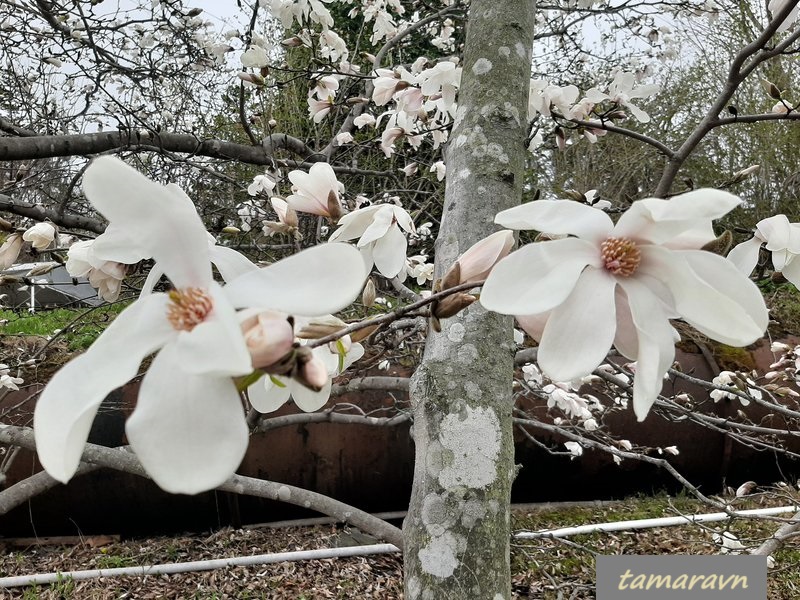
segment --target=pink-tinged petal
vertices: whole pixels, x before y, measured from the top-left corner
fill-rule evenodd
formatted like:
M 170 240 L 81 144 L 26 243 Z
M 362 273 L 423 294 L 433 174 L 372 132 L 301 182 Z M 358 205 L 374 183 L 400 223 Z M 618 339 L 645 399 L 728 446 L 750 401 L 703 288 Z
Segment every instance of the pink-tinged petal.
M 34 415 L 34 428 L 40 461 L 49 474 L 61 482 L 67 482 L 76 471 L 94 417 L 99 406 L 108 393 L 132 379 L 137 373 L 142 360 L 176 336 L 166 317 L 167 297 L 163 294 L 156 294 L 137 300 L 121 313 L 86 352 L 68 363 L 54 375 L 38 400 Z
M 732 194 L 718 190 L 706 188 L 679 195 L 667 200 L 655 198 L 650 198 L 637 201 L 622 215 L 613 230 L 613 237 L 626 237 L 639 241 L 645 241 L 677 248 L 698 248 L 716 237 L 710 221 L 721 217 L 740 204 L 741 200 Z
M 602 211 L 574 201 L 564 200 L 537 200 L 498 213 L 494 222 L 509 229 L 522 230 L 532 229 L 543 233 L 557 235 L 570 234 L 591 241 L 601 241 L 608 236 L 613 227 L 611 219 Z
M 291 395 L 294 402 L 303 412 L 313 412 L 323 407 L 329 399 L 332 385 L 330 378 L 328 378 L 327 382 L 318 393 L 308 388 L 297 382 L 292 380 L 291 387 Z
M 258 267 L 242 254 L 232 248 L 216 245 L 212 245 L 209 250 L 211 262 L 215 265 L 221 276 L 227 283 L 248 272 L 258 270 Z
M 311 248 L 261 269 L 245 274 L 226 285 L 223 289 L 226 296 L 237 308 L 252 307 L 270 309 L 302 316 L 317 316 L 336 312 L 349 305 L 360 293 L 367 275 L 361 255 L 353 246 L 341 243 L 328 243 Z
M 495 265 L 481 291 L 480 302 L 485 308 L 502 314 L 517 315 L 539 314 L 552 309 L 562 303 L 571 293 L 579 277 L 587 265 L 600 267 L 599 250 L 593 244 L 577 238 L 566 238 L 558 240 L 529 244 L 510 254 Z
M 568 381 L 590 374 L 605 358 L 614 339 L 616 329 L 615 298 L 616 279 L 604 270 L 588 268 L 584 271 L 567 300 L 552 310 L 543 332 L 537 357 L 540 368 L 554 381 Z
M 267 375 L 249 387 L 247 391 L 249 400 L 254 409 L 262 413 L 268 413 L 276 411 L 287 402 L 290 396 L 290 391 L 291 379 L 279 376 L 272 376 L 280 385 L 273 382 L 270 375 Z
M 731 249 L 726 258 L 734 264 L 741 273 L 749 277 L 758 262 L 760 248 L 764 241 L 754 236 L 749 240 L 738 245 Z
M 459 283 L 463 283 L 485 279 L 495 264 L 501 259 L 508 255 L 515 242 L 514 237 L 511 231 L 498 231 L 478 242 L 472 246 L 458 258 L 460 276 Z
M 407 241 L 405 236 L 397 226 L 393 225 L 389 229 L 384 236 L 375 241 L 372 247 L 372 254 L 375 265 L 379 272 L 388 278 L 394 277 L 404 269 L 406 262 Z
M 325 217 L 330 216 L 326 205 L 322 205 L 319 201 L 305 196 L 297 195 L 290 195 L 287 199 L 287 204 L 296 211 Z
M 379 205 L 377 206 L 371 206 L 356 210 L 343 216 L 339 221 L 339 228 L 329 237 L 329 242 L 345 241 L 361 237 L 373 221 L 373 215 L 385 205 Z
M 516 315 L 515 318 L 520 327 L 533 339 L 538 342 L 540 341 L 546 324 L 551 313 L 549 310 L 548 312 L 531 315 Z
M 205 288 L 212 279 L 208 252 L 207 233 L 191 201 L 177 186 L 163 186 L 152 181 L 120 160 L 109 156 L 104 156 L 94 160 L 86 170 L 83 180 L 84 192 L 95 208 L 126 236 L 160 264 L 176 287 L 196 287 Z
M 638 352 L 634 382 L 633 407 L 638 420 L 644 420 L 663 387 L 663 377 L 674 361 L 675 349 L 675 338 L 674 331 L 662 309 L 658 299 L 649 288 L 633 278 L 619 281 L 626 293 L 631 314 L 637 333 Z
M 162 489 L 172 493 L 196 494 L 219 486 L 232 476 L 243 458 L 248 445 L 249 437 L 242 404 L 234 383 L 230 378 L 191 374 L 183 370 L 185 359 L 174 346 L 167 346 L 156 357 L 142 382 L 135 410 L 126 423 L 126 434 L 134 451 L 147 472 Z
M 637 272 L 657 278 L 668 287 L 673 297 L 675 309 L 680 316 L 701 332 L 715 340 L 734 346 L 748 345 L 762 336 L 768 321 L 767 309 L 757 287 L 746 277 L 740 273 L 730 261 L 712 253 L 703 251 L 673 251 L 655 246 L 642 246 L 642 262 Z
M 623 287 L 619 286 L 616 289 L 615 300 L 617 324 L 617 329 L 613 344 L 616 349 L 625 357 L 630 360 L 635 361 L 638 354 L 638 333 L 634 324 L 629 303 Z
M 242 333 L 238 316 L 219 285 L 213 281 L 208 291 L 213 301 L 213 310 L 205 320 L 190 331 L 183 331 L 179 333 L 174 345 L 182 361 L 182 369 L 190 373 L 223 376 L 239 376 L 249 374 L 252 370 L 251 357 Z
M 359 240 L 357 245 L 360 247 L 375 241 L 386 235 L 394 223 L 394 211 L 392 206 L 388 205 L 382 205 L 379 210 L 373 213 L 372 221 L 366 229 Z

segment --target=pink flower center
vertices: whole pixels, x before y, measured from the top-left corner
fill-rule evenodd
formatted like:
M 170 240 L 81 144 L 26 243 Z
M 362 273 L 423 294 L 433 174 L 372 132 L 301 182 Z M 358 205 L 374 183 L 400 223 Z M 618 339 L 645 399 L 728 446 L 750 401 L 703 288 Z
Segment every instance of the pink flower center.
M 628 238 L 608 238 L 601 245 L 601 254 L 605 269 L 615 275 L 623 277 L 628 277 L 634 273 L 641 262 L 641 251 L 633 241 Z
M 202 289 L 189 287 L 181 290 L 173 289 L 168 294 L 171 303 L 168 308 L 168 319 L 174 328 L 179 331 L 190 331 L 205 320 L 213 308 L 213 302 L 210 296 Z

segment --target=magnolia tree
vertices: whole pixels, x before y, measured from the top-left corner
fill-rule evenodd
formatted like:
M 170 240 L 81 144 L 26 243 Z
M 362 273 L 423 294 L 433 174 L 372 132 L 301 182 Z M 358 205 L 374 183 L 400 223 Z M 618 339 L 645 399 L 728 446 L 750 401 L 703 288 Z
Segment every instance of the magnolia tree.
M 403 548 L 407 598 L 510 598 L 509 499 L 514 472 L 512 428 L 528 436 L 556 432 L 567 440 L 562 451 L 579 457 L 586 447 L 607 452 L 617 461 L 643 460 L 664 466 L 689 485 L 656 451 L 677 454 L 680 448 L 637 448 L 609 432 L 602 421 L 613 411 L 632 410 L 640 421 L 646 418 L 691 419 L 761 448 L 780 448 L 780 428 L 693 411 L 697 398 L 661 395 L 665 376 L 684 377 L 711 389 L 711 397 L 754 401 L 792 421 L 800 417 L 792 398 L 797 348 L 774 346 L 782 356 L 768 375 L 723 372 L 711 383 L 672 370 L 679 331 L 740 347 L 761 339 L 770 319 L 761 292 L 749 276 L 767 251 L 775 272 L 800 285 L 800 226 L 783 214 L 765 219 L 734 249 L 731 232 L 715 233 L 713 222 L 740 208 L 741 199 L 720 189 L 681 190 L 674 183 L 694 150 L 720 126 L 797 120 L 794 99 L 763 70 L 798 49 L 797 0 L 771 0 L 767 12 L 746 2 L 612 2 L 585 0 L 534 5 L 529 0 L 412 2 L 403 0 L 263 0 L 234 14 L 213 14 L 179 3 L 67 3 L 7 1 L 0 9 L 0 37 L 5 55 L 0 152 L 7 174 L 0 206 L 6 212 L 0 267 L 9 268 L 27 243 L 88 280 L 108 302 L 130 294 L 137 280 L 136 297 L 88 350 L 56 372 L 36 403 L 33 426 L 39 459 L 53 481 L 67 482 L 88 463 L 146 474 L 170 493 L 195 493 L 217 488 L 272 497 L 338 516 Z M 384 418 L 331 412 L 343 422 L 381 423 L 413 421 L 416 462 L 411 505 L 402 530 L 314 492 L 235 475 L 252 431 L 270 428 L 264 415 L 288 402 L 311 414 L 328 403 L 336 376 L 357 366 L 382 333 L 407 330 L 425 341 L 410 383 L 365 376 L 358 385 L 409 388 L 412 412 Z M 744 7 L 761 20 L 685 139 L 670 146 L 648 129 L 663 79 L 681 54 L 680 29 L 693 19 L 727 19 Z M 630 205 L 600 198 L 596 190 L 539 196 L 526 182 L 529 158 L 581 144 L 603 144 L 605 136 L 626 136 L 661 153 L 664 167 L 656 184 Z M 107 394 L 136 376 L 144 360 L 152 356 L 125 432 L 135 454 L 85 445 L 94 416 Z M 744 82 L 760 78 L 764 87 L 763 109 L 750 115 L 724 111 Z M 555 418 L 543 421 L 514 407 L 517 396 L 545 398 Z M 34 447 L 30 429 L 7 426 L 0 431 L 4 443 Z M 0 365 L 0 385 L 13 390 L 23 383 L 22 365 Z M 609 53 L 609 40 L 624 40 L 628 54 Z M 744 164 L 733 179 L 741 183 L 758 169 Z M 337 317 L 360 296 L 362 310 Z

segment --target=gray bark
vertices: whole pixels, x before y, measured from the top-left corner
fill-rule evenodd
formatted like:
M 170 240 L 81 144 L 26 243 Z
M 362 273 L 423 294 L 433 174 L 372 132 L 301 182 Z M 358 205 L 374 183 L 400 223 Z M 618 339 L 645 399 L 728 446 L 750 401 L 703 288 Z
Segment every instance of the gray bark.
M 414 407 L 415 475 L 409 515 L 404 522 L 405 591 L 407 600 L 459 598 L 502 600 L 511 598 L 509 555 L 509 498 L 514 471 L 511 389 L 514 349 L 510 318 L 486 312 L 477 302 L 458 315 L 442 322 L 442 333 L 430 332 L 421 364 L 411 380 L 410 391 Z M 535 4 L 530 0 L 472 0 L 470 11 L 458 111 L 446 155 L 447 181 L 443 219 L 436 245 L 436 272 L 439 277 L 468 247 L 498 229 L 493 220 L 497 212 L 519 204 L 521 198 Z

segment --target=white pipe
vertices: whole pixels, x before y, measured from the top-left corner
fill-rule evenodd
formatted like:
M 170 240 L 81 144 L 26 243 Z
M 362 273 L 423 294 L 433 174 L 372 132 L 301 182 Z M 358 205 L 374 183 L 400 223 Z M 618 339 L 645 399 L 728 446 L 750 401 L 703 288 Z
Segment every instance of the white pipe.
M 691 523 L 700 523 L 720 521 L 730 519 L 731 515 L 723 512 L 694 515 L 622 521 L 600 524 L 585 525 L 538 531 L 522 531 L 514 534 L 515 539 L 561 538 L 581 534 L 600 532 L 609 532 L 683 525 Z M 785 506 L 761 509 L 752 509 L 732 512 L 733 516 L 766 516 L 798 512 L 798 506 Z
M 210 570 L 233 566 L 248 566 L 284 562 L 395 553 L 401 551 L 393 544 L 373 544 L 369 545 L 267 554 L 240 557 L 134 567 L 88 570 L 0 578 L 0 588 L 50 584 L 66 578 L 81 580 L 113 576 L 132 575 L 145 576 Z M 622 521 L 537 531 L 523 531 L 513 534 L 515 539 L 559 538 L 588 533 L 630 530 L 720 521 L 730 519 L 731 514 L 721 512 L 696 515 Z M 732 516 L 767 516 L 799 512 L 800 506 L 785 506 L 769 508 L 734 511 Z
M 134 567 L 87 570 L 0 578 L 0 588 L 50 584 L 64 579 L 81 580 L 112 576 L 133 575 L 143 576 L 202 571 L 234 566 L 247 566 L 303 560 L 312 560 L 394 553 L 401 551 L 393 544 L 374 544 L 370 545 L 266 554 L 249 556 Z

